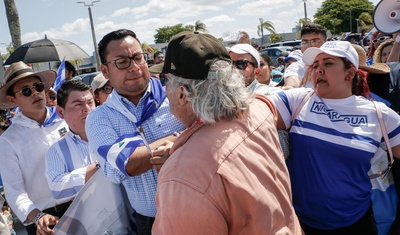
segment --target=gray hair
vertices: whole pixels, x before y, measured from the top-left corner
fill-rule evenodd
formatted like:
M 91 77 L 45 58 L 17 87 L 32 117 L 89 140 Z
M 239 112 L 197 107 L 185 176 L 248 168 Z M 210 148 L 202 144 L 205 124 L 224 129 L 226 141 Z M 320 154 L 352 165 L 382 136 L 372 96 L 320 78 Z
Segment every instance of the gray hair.
M 254 94 L 245 87 L 243 76 L 238 69 L 233 68 L 232 64 L 226 61 L 219 60 L 212 65 L 211 66 L 208 78 L 206 80 L 186 79 L 172 75 L 169 80 L 169 89 L 173 91 L 180 86 L 184 86 L 187 99 L 197 117 L 201 119 L 204 124 L 211 124 L 215 123 L 219 120 L 230 120 L 242 116 L 249 108 L 249 104 L 254 100 Z

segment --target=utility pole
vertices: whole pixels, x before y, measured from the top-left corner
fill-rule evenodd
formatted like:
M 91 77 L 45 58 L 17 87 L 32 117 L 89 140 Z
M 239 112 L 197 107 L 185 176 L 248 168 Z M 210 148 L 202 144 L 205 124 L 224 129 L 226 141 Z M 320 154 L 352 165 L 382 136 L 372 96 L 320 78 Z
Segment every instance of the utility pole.
M 303 24 L 307 25 L 307 11 L 306 4 L 307 0 L 303 0 L 304 6 L 305 19 L 305 23 Z
M 96 0 L 94 1 L 93 1 L 89 4 L 88 4 L 84 1 L 78 1 L 77 3 L 85 4 L 83 5 L 86 7 L 88 7 L 88 10 L 91 27 L 92 39 L 93 39 L 94 49 L 96 61 L 96 70 L 99 71 L 100 71 L 100 62 L 98 50 L 95 33 L 95 29 L 94 28 L 92 14 L 91 10 L 91 6 L 94 6 L 94 3 L 99 2 L 100 2 L 100 0 Z

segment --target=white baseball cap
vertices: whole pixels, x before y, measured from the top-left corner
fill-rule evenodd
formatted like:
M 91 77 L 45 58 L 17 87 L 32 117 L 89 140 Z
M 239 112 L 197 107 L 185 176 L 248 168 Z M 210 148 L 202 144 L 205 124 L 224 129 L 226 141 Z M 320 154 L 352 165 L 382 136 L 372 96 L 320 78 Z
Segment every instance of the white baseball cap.
M 289 61 L 291 59 L 295 59 L 297 61 L 301 61 L 302 59 L 303 54 L 302 54 L 301 50 L 295 50 L 289 53 L 289 54 L 284 60 L 285 63 Z
M 320 48 L 312 47 L 307 49 L 303 54 L 303 61 L 305 65 L 312 65 L 315 59 L 319 54 L 324 53 L 334 56 L 346 58 L 347 59 L 358 69 L 359 65 L 359 60 L 357 51 L 354 48 L 348 41 L 326 41 Z
M 258 67 L 260 67 L 260 57 L 259 53 L 252 45 L 245 43 L 240 43 L 242 44 L 237 44 L 229 48 L 227 48 L 228 52 L 233 52 L 237 54 L 250 54 L 257 62 Z
M 93 92 L 97 90 L 98 89 L 102 88 L 108 81 L 108 79 L 106 79 L 102 73 L 101 71 L 99 74 L 95 76 L 91 84 L 92 90 Z

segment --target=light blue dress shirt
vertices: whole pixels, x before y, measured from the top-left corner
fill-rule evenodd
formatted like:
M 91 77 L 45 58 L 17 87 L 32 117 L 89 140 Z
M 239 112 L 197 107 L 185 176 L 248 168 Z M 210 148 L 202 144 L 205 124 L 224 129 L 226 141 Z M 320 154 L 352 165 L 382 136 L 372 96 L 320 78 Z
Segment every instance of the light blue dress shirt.
M 68 198 L 73 199 L 83 186 L 84 186 L 85 182 L 87 166 L 93 163 L 94 161 L 90 155 L 88 142 L 83 140 L 77 135 L 69 131 L 62 139 L 52 145 L 48 150 L 46 156 L 46 177 L 53 196 L 55 199 Z
M 131 205 L 139 214 L 150 217 L 155 217 L 156 211 L 155 197 L 156 195 L 158 174 L 153 168 L 144 173 L 137 176 L 128 176 L 126 172 L 112 166 L 109 162 L 105 161 L 106 156 L 101 156 L 97 150 L 102 146 L 113 145 L 122 136 L 132 134 L 137 128 L 134 123 L 123 114 L 103 104 L 90 113 L 86 122 L 86 131 L 89 139 L 90 151 L 97 155 L 97 157 L 107 178 L 115 183 L 122 183 L 126 190 Z M 149 144 L 161 138 L 171 135 L 175 132 L 184 130 L 186 128 L 169 112 L 169 102 L 167 97 L 157 110 L 152 116 L 142 123 L 141 127 L 143 128 L 144 136 Z M 126 98 L 121 96 L 114 90 L 111 95 L 120 100 L 127 109 L 138 119 L 141 117 L 143 108 L 143 101 L 151 92 L 150 85 L 136 107 Z M 128 160 L 125 160 L 124 165 L 126 166 Z

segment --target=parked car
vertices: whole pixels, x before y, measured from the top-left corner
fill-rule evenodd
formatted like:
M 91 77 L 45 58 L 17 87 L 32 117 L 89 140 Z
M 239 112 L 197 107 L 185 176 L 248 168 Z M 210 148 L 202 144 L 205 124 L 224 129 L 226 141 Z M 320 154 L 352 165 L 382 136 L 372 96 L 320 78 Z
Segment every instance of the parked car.
M 285 41 L 271 44 L 266 48 L 275 47 L 289 46 L 292 47 L 300 47 L 301 45 L 301 40 L 295 40 L 291 41 Z
M 271 59 L 273 66 L 278 66 L 278 62 L 277 60 L 279 56 L 284 56 L 286 57 L 289 52 L 293 50 L 293 47 L 289 46 L 282 46 L 278 47 L 273 47 L 267 48 L 262 50 L 262 53 L 266 53 Z
M 92 80 L 93 82 L 94 77 L 98 75 L 101 72 L 93 72 L 91 73 L 81 74 L 74 77 L 73 79 L 81 80 L 82 81 L 89 85 L 91 85 Z

